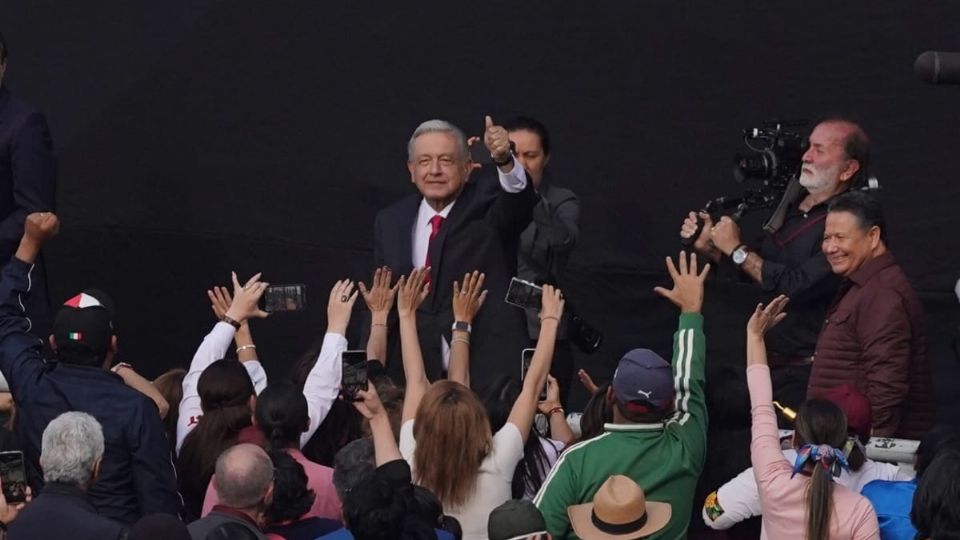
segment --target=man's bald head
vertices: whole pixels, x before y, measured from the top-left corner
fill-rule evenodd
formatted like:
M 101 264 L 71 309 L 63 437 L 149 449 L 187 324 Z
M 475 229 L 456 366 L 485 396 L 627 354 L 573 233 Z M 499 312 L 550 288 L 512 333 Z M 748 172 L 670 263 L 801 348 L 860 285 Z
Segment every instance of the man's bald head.
M 229 507 L 241 509 L 255 507 L 269 494 L 273 481 L 273 465 L 267 453 L 261 447 L 251 444 L 238 444 L 224 451 L 216 461 L 214 486 L 221 504 Z

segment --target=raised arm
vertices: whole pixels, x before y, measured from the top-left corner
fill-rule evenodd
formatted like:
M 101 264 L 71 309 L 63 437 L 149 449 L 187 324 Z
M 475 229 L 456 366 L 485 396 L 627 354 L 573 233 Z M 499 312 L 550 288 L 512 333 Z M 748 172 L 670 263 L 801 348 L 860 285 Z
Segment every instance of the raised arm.
M 542 292 L 540 319 L 540 331 L 537 345 L 520 394 L 514 404 L 507 421 L 516 426 L 525 444 L 529 436 L 537 408 L 540 391 L 544 385 L 552 363 L 557 330 L 565 302 L 560 290 L 550 285 L 544 284 Z
M 560 398 L 560 391 L 558 382 L 553 376 L 548 374 L 547 379 L 547 393 L 545 401 L 541 401 L 538 405 L 538 411 L 548 417 L 550 428 L 550 438 L 560 442 L 565 446 L 570 444 L 576 437 L 566 419 L 565 412 L 561 405 Z
M 327 317 L 328 324 L 319 355 L 304 384 L 303 393 L 308 405 L 309 426 L 307 430 L 301 434 L 300 443 L 301 447 L 307 444 L 329 412 L 335 399 L 337 399 L 342 378 L 341 354 L 347 349 L 348 343 L 345 335 L 358 294 L 351 280 L 339 280 L 333 287 L 328 298 Z
M 179 406 L 176 447 L 178 452 L 183 440 L 196 424 L 202 414 L 201 401 L 196 388 L 202 371 L 215 361 L 223 358 L 236 332 L 236 325 L 240 325 L 249 318 L 267 316 L 256 306 L 269 283 L 259 281 L 261 274 L 256 274 L 241 287 L 235 273 L 231 273 L 234 284 L 233 301 L 221 321 L 217 322 L 198 348 L 183 381 L 183 396 Z M 250 374 L 256 388 L 258 383 Z M 267 383 L 264 374 L 262 384 Z
M 787 297 L 781 295 L 767 305 L 758 304 L 747 325 L 747 379 L 751 402 L 752 416 L 752 424 L 751 459 L 756 479 L 762 497 L 764 481 L 769 479 L 768 473 L 773 464 L 786 461 L 781 452 L 775 412 L 772 403 L 772 387 L 764 338 L 765 333 L 785 317 L 783 309 L 788 301 Z
M 391 288 L 392 272 L 390 268 L 384 266 L 376 268 L 369 290 L 363 282 L 359 282 L 359 289 L 366 305 L 370 312 L 371 318 L 368 341 L 366 347 L 368 360 L 377 360 L 384 366 L 386 362 L 388 335 L 388 316 L 393 306 L 399 283 Z
M 153 401 L 157 406 L 160 418 L 163 419 L 168 414 L 170 405 L 157 388 L 149 381 L 136 372 L 129 364 L 123 363 L 119 363 L 110 370 L 122 378 L 125 385 L 145 395 Z
M 376 467 L 396 460 L 403 459 L 392 430 L 388 415 L 383 406 L 374 385 L 368 382 L 368 388 L 357 392 L 357 396 L 362 401 L 355 401 L 354 406 L 369 422 L 374 445 Z
M 474 270 L 472 274 L 464 274 L 462 289 L 456 280 L 453 285 L 453 294 L 452 298 L 454 319 L 456 323 L 465 323 L 470 328 L 476 315 L 486 298 L 488 292 L 482 287 L 486 275 Z M 454 329 L 452 335 L 452 339 L 450 347 L 450 357 L 448 373 L 448 379 L 470 387 L 470 369 L 469 365 L 470 347 L 470 337 L 471 333 L 469 329 Z
M 412 271 L 408 277 L 401 277 L 397 297 L 397 309 L 399 318 L 402 359 L 406 383 L 402 417 L 403 422 L 414 419 L 418 407 L 430 383 L 426 377 L 416 323 L 416 310 L 429 294 L 429 284 L 425 283 L 425 276 L 429 275 L 429 268 L 417 268 Z

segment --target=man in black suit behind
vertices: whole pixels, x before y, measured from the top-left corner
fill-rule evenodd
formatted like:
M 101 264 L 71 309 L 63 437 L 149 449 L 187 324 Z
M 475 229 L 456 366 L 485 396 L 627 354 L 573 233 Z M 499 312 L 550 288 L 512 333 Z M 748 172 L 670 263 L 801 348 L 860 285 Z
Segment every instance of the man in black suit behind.
M 57 164 L 47 123 L 42 112 L 12 96 L 7 88 L 4 80 L 8 53 L 5 41 L 0 35 L 0 268 L 6 265 L 18 247 L 23 231 L 24 221 L 27 215 L 33 212 L 54 210 L 54 204 Z M 31 275 L 33 283 L 31 295 L 27 298 L 28 311 L 33 317 L 33 334 L 45 340 L 49 333 L 50 321 L 50 311 L 42 256 Z
M 416 129 L 408 144 L 408 168 L 419 193 L 405 198 L 379 212 L 375 222 L 375 264 L 389 267 L 397 274 L 407 275 L 414 267 L 430 266 L 430 294 L 417 313 L 419 335 L 428 377 L 435 380 L 445 372 L 454 321 L 452 310 L 452 284 L 466 273 L 478 270 L 485 273 L 489 299 L 474 320 L 470 341 L 473 386 L 479 389 L 502 373 L 520 376 L 520 354 L 526 343 L 524 311 L 503 302 L 510 280 L 516 273 L 519 236 L 530 222 L 533 208 L 538 200 L 525 172 L 511 151 L 507 132 L 487 116 L 484 142 L 496 166 L 498 177 L 480 175 L 473 179 L 469 178 L 472 167 L 468 146 L 463 132 L 448 122 L 437 120 L 426 121 Z M 396 380 L 402 379 L 402 366 L 396 341 L 397 332 L 392 330 L 386 371 Z

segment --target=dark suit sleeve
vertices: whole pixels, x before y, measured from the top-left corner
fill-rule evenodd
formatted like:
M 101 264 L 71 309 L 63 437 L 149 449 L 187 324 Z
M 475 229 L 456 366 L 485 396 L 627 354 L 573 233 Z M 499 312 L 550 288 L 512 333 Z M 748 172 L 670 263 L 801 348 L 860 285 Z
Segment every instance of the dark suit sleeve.
M 540 211 L 534 210 L 533 217 L 538 229 L 551 253 L 558 254 L 566 254 L 573 250 L 577 242 L 579 234 L 579 220 L 580 206 L 579 199 L 571 192 L 569 196 L 555 203 L 547 200 L 550 208 Z
M 27 117 L 24 123 L 13 136 L 11 143 L 11 164 L 13 180 L 13 191 L 15 210 L 0 222 L 0 241 L 15 242 L 21 237 L 23 230 L 23 223 L 27 214 L 38 211 L 54 211 L 55 188 L 57 164 L 47 123 L 41 113 L 35 112 Z
M 495 202 L 491 205 L 488 216 L 495 225 L 503 238 L 518 237 L 531 222 L 533 209 L 539 199 L 527 174 L 527 182 L 525 188 L 517 193 L 509 193 L 499 188 L 499 181 L 497 181 L 498 191 Z
M 169 445 L 165 435 L 162 422 L 154 404 L 145 398 L 140 408 L 139 426 L 133 427 L 135 440 L 131 441 L 134 482 L 141 513 L 145 515 L 156 513 L 165 513 L 179 516 L 181 509 L 181 501 L 176 485 L 176 478 Z

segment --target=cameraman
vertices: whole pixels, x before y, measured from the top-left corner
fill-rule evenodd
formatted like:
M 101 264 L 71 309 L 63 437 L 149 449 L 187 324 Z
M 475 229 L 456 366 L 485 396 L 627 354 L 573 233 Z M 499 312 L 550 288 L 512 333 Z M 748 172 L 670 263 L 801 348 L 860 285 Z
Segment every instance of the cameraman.
M 718 263 L 727 259 L 744 274 L 760 285 L 766 300 L 785 293 L 792 301 L 785 321 L 770 332 L 767 339 L 775 398 L 780 403 L 795 409 L 805 398 L 816 342 L 825 313 L 840 283 L 839 277 L 834 275 L 821 249 L 828 203 L 837 195 L 866 183 L 869 160 L 869 139 L 861 127 L 848 119 L 834 117 L 819 122 L 809 136 L 809 147 L 803 155 L 799 183 L 805 189 L 789 207 L 782 226 L 773 234 L 766 233 L 750 245 L 742 242 L 740 229 L 736 222 L 725 216 L 715 224 L 707 213 L 699 213 L 704 225 L 693 245 L 696 250 Z M 681 227 L 681 238 L 688 239 L 696 233 L 698 214 L 691 211 Z

